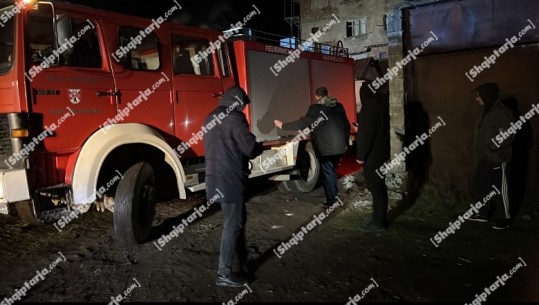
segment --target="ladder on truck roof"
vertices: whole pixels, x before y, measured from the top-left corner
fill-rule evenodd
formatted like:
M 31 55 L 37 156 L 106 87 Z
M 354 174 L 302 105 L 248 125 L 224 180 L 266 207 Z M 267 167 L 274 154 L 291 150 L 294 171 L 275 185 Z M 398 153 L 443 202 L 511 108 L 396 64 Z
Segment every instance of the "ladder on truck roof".
M 308 52 L 312 52 L 348 58 L 349 56 L 349 52 L 348 48 L 344 48 L 341 40 L 338 41 L 336 45 L 315 42 L 307 43 L 309 40 L 298 39 L 295 37 L 287 37 L 272 33 L 256 30 L 249 28 L 241 28 L 237 29 L 231 29 L 226 31 L 239 31 L 239 33 L 234 34 L 228 41 L 238 40 L 242 40 L 265 43 L 279 46 L 285 48 L 296 49 L 301 45 L 305 46 L 303 51 Z

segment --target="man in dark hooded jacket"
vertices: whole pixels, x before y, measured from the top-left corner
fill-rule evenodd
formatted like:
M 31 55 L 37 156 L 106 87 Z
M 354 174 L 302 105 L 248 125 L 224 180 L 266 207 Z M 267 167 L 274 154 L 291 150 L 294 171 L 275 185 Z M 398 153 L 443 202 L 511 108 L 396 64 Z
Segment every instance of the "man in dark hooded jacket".
M 362 229 L 366 231 L 384 231 L 387 224 L 386 222 L 388 201 L 388 195 L 384 177 L 379 175 L 376 171 L 389 159 L 390 153 L 389 130 L 389 113 L 375 94 L 371 91 L 367 85 L 363 85 L 360 89 L 360 98 L 362 103 L 362 107 L 357 119 L 358 124 L 357 143 L 357 158 L 358 163 L 363 164 L 363 168 L 367 189 L 371 192 L 373 199 L 373 209 L 371 221 Z
M 506 132 L 515 118 L 512 113 L 506 106 L 499 102 L 499 87 L 494 83 L 486 83 L 476 88 L 476 101 L 485 108 L 477 130 L 475 142 L 475 151 L 477 166 L 475 182 L 476 194 L 478 200 L 485 204 L 479 211 L 479 213 L 470 218 L 470 220 L 483 222 L 487 222 L 492 215 L 494 223 L 492 227 L 495 229 L 504 229 L 510 226 L 509 202 L 508 198 L 507 173 L 509 169 L 509 165 L 512 155 L 512 143 L 514 139 L 514 134 Z M 494 190 L 494 185 L 501 194 L 493 197 L 486 202 L 483 199 Z M 499 142 L 501 132 L 509 136 Z
M 240 275 L 232 274 L 232 266 L 234 258 L 238 260 L 241 267 L 245 267 L 247 256 L 245 236 L 246 210 L 244 200 L 245 186 L 248 174 L 248 161 L 262 153 L 262 145 L 256 142 L 255 136 L 251 133 L 243 110 L 250 101 L 244 90 L 238 87 L 232 87 L 226 91 L 214 111 L 210 113 L 205 121 L 205 125 L 208 131 L 204 139 L 206 171 L 206 198 L 217 198 L 216 202 L 220 203 L 224 218 L 223 228 L 220 246 L 219 267 L 216 282 L 217 286 L 234 287 L 242 287 L 248 281 Z
M 316 103 L 310 106 L 306 115 L 298 120 L 288 123 L 284 123 L 279 120 L 274 121 L 276 127 L 285 130 L 302 130 L 308 127 L 315 152 L 319 159 L 326 200 L 322 207 L 329 207 L 337 201 L 338 189 L 338 178 L 336 170 L 340 160 L 345 152 L 348 145 L 350 132 L 350 124 L 347 118 L 344 107 L 334 98 L 328 96 L 328 90 L 324 87 L 319 87 L 315 93 Z

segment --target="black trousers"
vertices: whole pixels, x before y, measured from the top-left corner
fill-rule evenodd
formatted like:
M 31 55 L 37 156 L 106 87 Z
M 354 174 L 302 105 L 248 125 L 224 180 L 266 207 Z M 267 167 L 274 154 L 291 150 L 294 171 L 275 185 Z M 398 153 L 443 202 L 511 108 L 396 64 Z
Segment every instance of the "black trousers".
M 234 260 L 239 264 L 239 268 L 243 268 L 247 260 L 247 253 L 245 236 L 246 212 L 246 208 L 244 203 L 222 203 L 220 204 L 223 214 L 223 227 L 220 245 L 220 247 L 218 274 L 222 276 L 227 276 L 231 274 Z
M 504 163 L 478 162 L 475 180 L 475 188 L 476 192 L 475 197 L 476 201 L 484 202 L 484 206 L 479 210 L 479 214 L 490 219 L 492 217 L 494 221 L 506 220 L 510 220 L 510 212 L 509 205 L 507 173 L 509 169 L 509 163 L 505 162 Z M 492 196 L 489 200 L 485 202 L 484 201 L 490 193 L 497 190 L 502 194 Z
M 388 197 L 387 187 L 385 183 L 385 178 L 379 176 L 375 171 L 384 163 L 374 162 L 370 162 L 367 160 L 364 164 L 363 170 L 364 172 L 367 188 L 371 193 L 373 197 L 373 211 L 372 216 L 371 223 L 376 226 L 381 226 L 385 227 L 387 224 L 387 219 Z
M 334 155 L 330 156 L 324 156 L 319 158 L 320 165 L 322 177 L 322 181 L 327 203 L 332 203 L 336 201 L 336 197 L 339 191 L 338 188 L 338 177 L 336 171 L 340 160 L 343 155 Z

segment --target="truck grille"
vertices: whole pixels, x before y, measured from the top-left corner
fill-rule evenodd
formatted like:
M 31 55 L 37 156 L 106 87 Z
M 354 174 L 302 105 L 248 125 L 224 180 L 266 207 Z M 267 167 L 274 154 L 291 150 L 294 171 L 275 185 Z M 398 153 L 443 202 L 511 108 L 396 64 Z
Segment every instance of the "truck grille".
M 7 115 L 3 114 L 0 117 L 0 168 L 8 168 L 4 161 L 11 156 L 13 152 L 10 134 L 10 129 Z

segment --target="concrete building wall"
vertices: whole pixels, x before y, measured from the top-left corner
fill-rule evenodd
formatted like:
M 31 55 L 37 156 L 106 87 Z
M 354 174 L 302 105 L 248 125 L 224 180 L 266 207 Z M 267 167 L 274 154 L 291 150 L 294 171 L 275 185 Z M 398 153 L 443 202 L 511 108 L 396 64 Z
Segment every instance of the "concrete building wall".
M 385 16 L 401 3 L 403 0 L 374 0 L 370 1 L 350 0 L 300 0 L 301 18 L 302 39 L 308 39 L 312 28 L 317 27 L 323 27 L 331 18 L 333 13 L 340 19 L 339 23 L 330 28 L 320 41 L 324 43 L 333 44 L 340 40 L 343 42 L 345 48 L 349 48 L 351 57 L 358 59 L 371 56 L 377 59 L 387 59 L 387 45 L 388 41 L 387 34 L 387 28 L 385 25 Z M 347 21 L 360 20 L 365 20 L 365 33 L 351 37 L 347 37 L 347 32 L 346 25 Z M 371 47 L 371 51 L 366 51 L 368 47 Z

